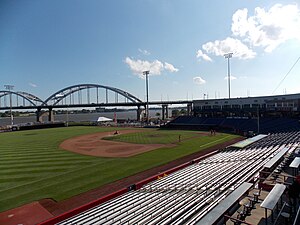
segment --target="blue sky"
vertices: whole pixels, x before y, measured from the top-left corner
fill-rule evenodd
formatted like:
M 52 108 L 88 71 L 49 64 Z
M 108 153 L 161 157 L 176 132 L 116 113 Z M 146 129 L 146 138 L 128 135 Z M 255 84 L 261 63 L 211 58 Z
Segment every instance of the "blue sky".
M 227 74 L 227 62 L 222 55 L 227 52 L 233 52 L 234 56 L 230 61 L 233 78 L 231 82 L 231 97 L 237 97 L 267 95 L 300 92 L 300 62 L 298 62 L 290 73 L 276 90 L 277 86 L 300 56 L 300 1 L 269 1 L 211 0 L 207 1 L 191 0 L 150 0 L 112 1 L 46 0 L 0 0 L 0 85 L 13 84 L 16 91 L 26 91 L 45 99 L 53 93 L 68 86 L 84 83 L 93 83 L 120 88 L 144 100 L 145 96 L 145 81 L 141 75 L 141 71 L 150 69 L 150 100 L 203 99 L 203 94 L 208 94 L 209 98 L 228 97 Z

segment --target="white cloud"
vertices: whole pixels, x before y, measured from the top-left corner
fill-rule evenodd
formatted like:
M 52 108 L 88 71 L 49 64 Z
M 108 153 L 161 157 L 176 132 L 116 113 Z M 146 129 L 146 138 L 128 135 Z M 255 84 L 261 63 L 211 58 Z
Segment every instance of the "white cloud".
M 151 53 L 149 51 L 145 50 L 143 50 L 139 48 L 138 51 L 144 55 L 150 55 Z
M 267 11 L 263 8 L 258 7 L 256 8 L 253 16 L 248 16 L 248 10 L 246 9 L 239 10 L 235 12 L 232 18 L 232 24 L 231 29 L 234 36 L 242 38 L 246 42 L 253 46 L 263 47 L 265 52 L 271 52 L 278 46 L 288 40 L 295 39 L 300 40 L 300 11 L 297 5 L 286 5 L 276 4 Z
M 29 85 L 32 87 L 36 88 L 38 86 L 35 84 L 30 82 Z
M 137 75 L 141 78 L 144 78 L 143 73 L 143 71 L 147 71 L 148 70 L 150 71 L 150 75 L 160 75 L 162 71 L 166 70 L 170 72 L 176 72 L 179 70 L 176 68 L 171 64 L 166 62 L 164 63 L 158 60 L 155 60 L 152 62 L 140 60 L 136 60 L 129 58 L 131 57 L 126 57 L 125 62 L 130 68 L 133 73 Z
M 233 81 L 231 80 L 236 80 L 238 78 L 232 75 L 230 75 L 230 80 Z M 228 80 L 228 76 L 226 76 L 225 78 L 224 76 L 224 80 Z
M 179 69 L 175 68 L 173 65 L 166 62 L 164 64 L 164 68 L 169 71 L 172 72 L 178 72 Z
M 300 41 L 300 10 L 296 4 L 292 5 L 286 5 L 276 4 L 268 10 L 258 7 L 255 8 L 253 15 L 248 15 L 248 8 L 240 9 L 235 12 L 232 17 L 231 32 L 232 30 L 232 37 L 228 37 L 223 40 L 217 40 L 208 42 L 202 45 L 202 50 L 197 50 L 197 58 L 201 58 L 208 61 L 211 59 L 207 54 L 212 54 L 218 56 L 222 56 L 226 53 L 231 52 L 235 54 L 232 56 L 241 59 L 250 59 L 256 57 L 256 52 L 252 49 L 255 47 L 259 47 L 263 48 L 265 52 L 271 52 L 281 44 L 289 40 L 296 40 Z
M 237 36 L 241 36 L 241 37 L 245 36 L 248 31 L 252 29 L 253 28 L 249 27 L 251 23 L 250 22 L 248 23 L 247 19 L 248 9 L 244 8 L 245 9 L 240 9 L 235 12 L 232 17 L 232 21 L 231 30 L 233 34 L 233 35 Z
M 217 40 L 213 42 L 207 42 L 206 44 L 202 45 L 202 48 L 208 53 L 213 54 L 217 56 L 225 56 L 223 55 L 229 52 L 234 52 L 233 57 L 237 57 L 241 59 L 250 59 L 255 57 L 256 53 L 250 49 L 238 39 L 228 37 L 224 40 Z
M 195 84 L 201 85 L 206 83 L 206 81 L 199 76 L 198 77 L 194 77 L 193 80 Z
M 197 53 L 196 57 L 199 58 L 201 58 L 206 61 L 210 61 L 211 63 L 212 60 L 208 55 L 202 52 L 202 50 L 198 50 Z

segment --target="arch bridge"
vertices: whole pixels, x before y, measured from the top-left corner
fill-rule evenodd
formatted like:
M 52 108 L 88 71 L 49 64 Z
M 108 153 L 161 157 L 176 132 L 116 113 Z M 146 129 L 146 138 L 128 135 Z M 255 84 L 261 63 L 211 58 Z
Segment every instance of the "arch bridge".
M 101 103 L 102 104 L 117 103 L 122 102 L 122 96 L 123 98 L 123 102 L 127 103 L 131 102 L 135 104 L 144 104 L 141 100 L 129 93 L 120 89 L 112 87 L 102 85 L 94 84 L 80 84 L 78 85 L 70 86 L 60 90 L 53 94 L 45 100 L 45 105 L 50 105 L 54 106 L 62 104 L 63 105 L 75 105 L 77 100 L 77 104 L 92 104 L 92 103 L 97 104 Z M 105 93 L 100 93 L 102 89 Z M 91 97 L 93 91 L 95 95 Z M 86 96 L 84 96 L 84 91 L 86 92 Z M 84 99 L 86 102 L 84 103 Z
M 36 109 L 37 121 L 41 121 L 42 116 L 45 115 L 45 110 L 47 110 L 48 120 L 53 122 L 53 109 L 66 108 L 76 108 L 99 107 L 137 107 L 137 119 L 139 122 L 141 118 L 142 108 L 146 109 L 146 102 L 144 102 L 135 96 L 123 90 L 113 87 L 96 84 L 79 84 L 64 88 L 51 95 L 44 101 L 35 95 L 25 92 L 15 92 L 10 90 L 0 91 L 0 110 L 15 110 Z M 191 113 L 192 101 L 157 101 L 148 103 L 152 105 L 162 105 L 162 119 L 167 118 L 168 112 L 168 105 L 173 104 L 187 104 L 188 113 Z
M 52 110 L 54 108 L 60 108 L 83 107 L 96 107 L 125 106 L 138 106 L 137 119 L 140 120 L 141 108 L 139 107 L 144 106 L 144 103 L 138 98 L 126 91 L 113 87 L 96 84 L 78 84 L 80 85 L 75 85 L 64 88 L 56 92 L 47 98 L 44 102 L 41 108 L 38 108 L 38 114 L 43 106 L 48 106 L 49 112 L 49 120 L 52 120 L 53 115 Z
M 36 107 L 42 104 L 44 104 L 43 100 L 42 100 L 38 97 L 32 94 L 25 92 L 20 92 L 8 91 L 4 90 L 6 91 L 0 91 L 0 109 L 8 109 L 11 107 L 10 106 L 14 108 L 23 107 Z
M 126 91 L 113 87 L 96 84 L 80 84 L 67 87 L 60 90 L 51 95 L 44 101 L 34 95 L 24 92 L 4 91 L 0 91 L 0 110 L 25 109 L 37 109 L 37 120 L 40 121 L 43 114 L 44 114 L 43 109 L 48 109 L 49 122 L 53 120 L 53 108 L 75 108 L 96 107 L 131 106 L 135 106 L 138 108 L 137 119 L 140 120 L 141 106 L 145 106 L 145 103 L 138 98 Z

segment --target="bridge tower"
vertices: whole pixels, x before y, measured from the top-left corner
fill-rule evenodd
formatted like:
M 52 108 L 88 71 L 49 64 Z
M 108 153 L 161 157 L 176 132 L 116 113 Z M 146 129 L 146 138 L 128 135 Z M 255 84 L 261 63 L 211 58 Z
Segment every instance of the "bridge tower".
M 162 120 L 163 120 L 167 119 L 169 114 L 168 111 L 168 104 L 163 104 L 162 107 Z
M 41 107 L 38 107 L 36 113 L 36 122 L 42 122 L 42 114 Z
M 188 103 L 187 106 L 187 115 L 190 116 L 192 115 L 192 103 Z
M 54 120 L 54 116 L 52 107 L 49 107 L 48 110 L 48 120 L 49 122 L 53 122 Z
M 137 111 L 137 115 L 136 119 L 139 123 L 142 119 L 142 117 L 141 116 L 144 110 L 142 109 L 140 105 L 136 106 L 138 107 Z M 146 106 L 143 107 L 146 108 Z
M 48 117 L 48 121 L 49 121 L 53 122 L 54 120 L 54 115 L 52 107 L 50 107 L 49 106 L 48 111 L 42 111 L 41 107 L 38 107 L 36 113 L 36 122 L 43 122 L 43 117 L 46 116 Z

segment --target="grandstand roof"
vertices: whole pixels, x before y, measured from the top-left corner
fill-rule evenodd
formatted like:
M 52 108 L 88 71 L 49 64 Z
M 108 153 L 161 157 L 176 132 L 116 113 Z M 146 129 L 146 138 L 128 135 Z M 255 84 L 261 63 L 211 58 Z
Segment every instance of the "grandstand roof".
M 241 141 L 230 146 L 231 147 L 239 148 L 243 148 L 263 138 L 269 135 L 259 134 L 261 135 L 254 136 L 256 137 L 249 138 L 245 140 Z
M 229 98 L 211 99 L 203 99 L 193 100 L 193 103 L 196 104 L 205 104 L 214 103 L 217 101 L 219 104 L 223 102 L 224 103 L 237 103 L 244 102 L 242 103 L 253 102 L 257 103 L 261 102 L 265 102 L 281 100 L 285 100 L 300 99 L 300 93 L 296 93 L 297 94 L 274 95 L 268 96 L 262 96 L 244 97 L 239 97 L 233 98 L 227 99 Z

